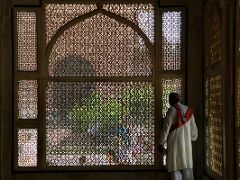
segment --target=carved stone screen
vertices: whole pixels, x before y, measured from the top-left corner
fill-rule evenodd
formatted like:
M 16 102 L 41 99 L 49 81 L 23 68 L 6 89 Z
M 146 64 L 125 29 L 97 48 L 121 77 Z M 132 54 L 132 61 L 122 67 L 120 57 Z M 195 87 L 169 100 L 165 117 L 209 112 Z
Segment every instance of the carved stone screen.
M 46 30 L 46 44 L 48 44 L 51 39 L 58 30 L 59 29 L 64 25 L 75 18 L 86 13 L 88 13 L 91 11 L 92 11 L 98 7 L 94 4 L 61 4 L 55 3 L 53 4 L 46 4 L 45 7 Z
M 18 61 L 17 66 L 18 66 L 18 70 L 25 71 L 36 71 L 37 69 L 37 43 L 36 22 L 36 13 L 34 12 L 24 12 L 18 11 L 17 13 L 17 57 Z
M 16 138 L 14 145 L 15 152 L 14 153 L 16 162 L 16 167 L 36 167 L 37 165 L 38 132 L 38 130 L 35 125 L 38 121 L 34 120 L 38 118 L 38 81 L 32 75 L 37 73 L 38 68 L 37 37 L 37 12 L 32 9 L 19 7 L 13 10 L 14 17 L 15 21 L 14 28 L 15 42 L 13 42 L 15 48 L 15 52 L 16 68 L 14 68 L 14 82 L 15 88 L 14 95 L 16 104 L 15 105 L 14 130 Z M 22 75 L 20 79 L 20 74 Z
M 154 16 L 153 5 L 149 4 L 106 4 L 101 7 L 93 5 L 78 5 L 77 12 L 71 12 L 77 5 L 61 4 L 54 8 L 54 4 L 49 4 L 45 6 L 46 18 L 48 19 L 46 25 L 51 29 L 47 33 L 47 37 L 50 41 L 56 31 L 78 16 L 89 13 L 89 17 L 78 22 L 68 27 L 58 36 L 51 49 L 49 56 L 48 73 L 53 80 L 49 81 L 46 92 L 46 131 L 47 135 L 46 150 L 46 160 L 48 166 L 89 166 L 120 165 L 154 165 L 154 88 L 151 82 L 143 82 L 140 77 L 148 77 L 152 76 L 152 56 L 148 47 L 146 46 L 145 41 L 133 27 L 128 25 L 132 23 L 142 31 L 149 40 L 149 42 L 154 42 Z M 112 81 L 112 77 L 130 77 L 128 81 L 120 82 Z M 55 8 L 61 19 L 61 23 L 55 22 L 55 17 L 51 10 Z M 69 81 L 53 81 L 57 77 L 68 77 Z M 105 82 L 93 81 L 96 77 L 105 77 Z M 82 82 L 80 77 L 88 77 L 91 81 Z M 93 9 L 99 10 L 99 13 L 92 14 Z M 78 81 L 72 81 L 71 78 L 79 77 Z M 118 20 L 120 16 L 127 19 L 121 21 Z M 134 83 L 130 78 L 135 78 Z
M 220 62 L 221 62 L 222 58 L 221 51 L 218 51 L 221 49 L 222 43 L 221 45 L 222 40 L 221 35 L 221 22 L 219 14 L 216 13 L 218 13 L 217 10 L 214 10 L 213 13 L 211 25 L 210 45 L 209 49 L 210 51 L 210 57 L 209 60 L 211 61 L 207 63 L 213 65 Z
M 18 166 L 21 167 L 32 167 L 37 166 L 37 129 L 18 129 Z
M 163 79 L 162 82 L 162 112 L 163 117 L 165 117 L 167 111 L 170 106 L 169 103 L 169 94 L 172 92 L 176 92 L 180 94 L 181 96 L 182 92 L 182 79 L 180 78 L 170 79 L 171 78 L 167 79 Z
M 105 15 L 98 14 L 78 23 L 65 31 L 58 39 L 54 45 L 49 60 L 49 76 L 103 76 L 107 77 L 114 76 L 148 76 L 152 74 L 152 62 L 149 51 L 142 39 L 133 29 L 125 24 L 120 23 L 116 20 Z
M 38 114 L 38 109 L 37 104 L 38 100 L 37 87 L 37 80 L 20 80 L 22 81 L 18 81 L 18 118 L 21 119 L 36 119 Z
M 121 16 L 133 22 L 145 33 L 152 43 L 154 42 L 154 8 L 152 4 L 105 4 L 102 8 L 113 13 Z
M 148 166 L 155 167 L 157 156 L 161 156 L 155 149 L 155 124 L 161 116 L 155 118 L 157 104 L 163 107 L 163 116 L 166 112 L 168 107 L 168 95 L 172 91 L 182 94 L 184 90 L 184 76 L 181 70 L 183 62 L 183 14 L 180 7 L 177 11 L 165 8 L 163 14 L 155 13 L 155 5 L 151 3 L 111 3 L 93 2 L 85 3 L 61 2 L 57 3 L 47 1 L 38 7 L 18 7 L 14 8 L 16 38 L 16 63 L 17 67 L 14 72 L 15 84 L 16 109 L 14 125 L 14 130 L 16 137 L 16 170 L 26 170 L 21 167 L 36 167 L 44 170 L 53 168 L 55 170 L 61 167 L 79 170 L 103 166 L 124 167 L 119 165 Z M 162 29 L 155 31 L 155 19 L 162 19 Z M 156 46 L 160 47 L 160 43 L 163 56 L 154 53 Z M 164 64 L 158 68 L 157 58 Z M 156 96 L 163 101 L 156 103 Z M 155 36 L 162 40 L 156 41 Z
M 224 94 L 223 81 L 224 80 L 222 71 L 223 61 L 222 47 L 221 44 L 224 43 L 222 39 L 221 14 L 218 8 L 217 4 L 207 3 L 204 11 L 205 13 L 205 36 L 205 65 L 204 70 L 205 74 L 204 76 L 205 84 L 204 82 L 205 100 L 204 104 L 205 118 L 205 142 L 206 146 L 205 155 L 205 165 L 207 173 L 213 178 L 222 178 L 223 174 L 223 158 L 223 130 L 223 115 L 224 117 L 223 108 L 223 98 Z
M 180 11 L 170 11 L 168 12 L 164 12 L 162 15 L 162 62 L 163 70 L 179 70 L 181 69 L 182 61 L 182 52 L 183 54 L 182 39 L 182 12 Z
M 222 164 L 223 160 L 222 153 L 223 155 L 223 138 L 222 140 L 223 129 L 222 125 L 223 121 L 222 117 L 223 113 L 222 94 L 222 78 L 220 74 L 216 74 L 218 75 L 211 76 L 209 80 L 208 107 L 208 120 L 206 129 L 207 131 L 207 137 L 206 146 L 207 144 L 206 159 L 207 167 L 212 171 L 217 174 L 217 175 L 222 176 L 222 172 L 223 168 Z
M 46 158 L 48 166 L 79 166 L 112 165 L 154 165 L 154 93 L 152 83 L 142 82 L 49 82 L 47 90 L 47 145 Z

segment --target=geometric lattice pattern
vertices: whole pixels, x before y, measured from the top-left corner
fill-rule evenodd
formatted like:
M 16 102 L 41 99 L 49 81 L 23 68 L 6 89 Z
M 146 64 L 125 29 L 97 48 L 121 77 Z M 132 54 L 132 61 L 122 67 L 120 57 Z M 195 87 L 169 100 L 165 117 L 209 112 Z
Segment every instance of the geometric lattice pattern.
M 18 62 L 17 60 L 18 66 L 18 70 L 25 71 L 36 71 L 37 69 L 37 43 L 36 22 L 36 13 L 34 12 L 24 12 L 20 11 L 22 12 L 17 12 L 17 56 Z
M 163 70 L 180 70 L 181 68 L 181 56 L 183 48 L 182 47 L 182 40 L 181 42 L 182 34 L 182 12 L 180 11 L 171 11 L 169 12 L 164 12 L 162 15 L 162 56 Z
M 223 175 L 223 148 L 223 115 L 224 117 L 223 108 L 223 94 L 224 90 L 222 84 L 224 80 L 222 76 L 222 72 L 217 68 L 213 66 L 217 64 L 221 66 L 222 56 L 222 47 L 223 39 L 222 41 L 221 15 L 220 10 L 218 13 L 218 9 L 214 4 L 206 5 L 205 41 L 206 41 L 205 48 L 205 77 L 206 75 L 205 84 L 205 103 L 204 101 L 205 109 L 205 139 L 206 146 L 205 155 L 205 159 L 207 171 L 214 177 L 218 177 L 220 180 Z
M 181 94 L 179 95 L 183 94 L 182 79 L 180 78 L 177 78 L 173 79 L 162 79 L 162 114 L 164 118 L 166 115 L 166 113 L 169 107 L 170 107 L 169 102 L 169 95 L 171 92 L 175 92 Z
M 59 4 L 56 3 L 52 4 L 45 4 L 45 13 L 46 33 L 46 44 L 48 44 L 51 39 L 58 30 L 64 25 L 75 18 L 82 15 L 90 12 L 97 8 L 98 7 L 94 4 Z
M 48 62 L 48 74 L 53 79 L 47 81 L 47 86 L 43 93 L 47 104 L 40 103 L 42 107 L 38 107 L 38 80 L 19 79 L 17 89 L 18 119 L 38 119 L 38 108 L 45 107 L 46 125 L 46 154 L 42 156 L 46 161 L 46 166 L 77 166 L 130 165 L 155 165 L 154 123 L 155 98 L 154 88 L 151 82 L 134 81 L 120 82 L 111 82 L 111 77 L 140 77 L 153 75 L 153 56 L 139 32 L 130 26 L 134 23 L 143 32 L 154 46 L 154 7 L 153 3 L 137 4 L 105 4 L 101 7 L 94 4 L 56 3 L 44 3 L 44 10 L 46 47 L 57 32 L 64 26 L 68 24 L 68 28 L 61 34 L 52 46 L 48 46 L 50 53 L 46 53 Z M 17 28 L 17 71 L 36 71 L 38 67 L 37 61 L 38 57 L 37 50 L 37 12 L 18 11 L 16 16 Z M 182 22 L 181 12 L 171 12 L 163 13 L 163 54 L 164 70 L 179 70 L 181 65 L 181 58 L 182 44 L 181 40 Z M 27 129 L 17 127 L 18 167 L 37 167 L 38 129 L 30 127 L 34 124 L 26 120 Z M 163 104 L 163 116 L 166 112 L 168 107 L 168 94 L 173 91 L 182 94 L 182 78 L 175 77 L 162 80 Z M 98 8 L 102 8 L 101 12 L 71 26 L 68 23 L 76 18 L 93 11 Z M 96 82 L 92 79 L 88 82 L 76 82 L 70 78 L 79 76 L 92 78 L 99 77 L 108 77 L 110 81 Z M 63 81 L 55 81 L 55 77 L 66 77 Z M 124 24 L 119 16 L 129 20 Z M 113 14 L 106 13 L 107 11 Z
M 47 121 L 46 128 L 46 160 L 48 166 L 90 166 L 113 165 L 154 165 L 154 89 L 150 82 L 49 82 L 46 94 L 46 117 Z
M 123 17 L 135 23 L 147 36 L 152 43 L 154 42 L 154 6 L 151 4 L 107 4 L 103 5 L 103 9 L 104 9 L 118 15 Z
M 209 169 L 215 173 L 220 176 L 222 176 L 223 172 L 223 168 L 222 164 L 223 160 L 222 153 L 223 155 L 223 137 L 222 139 L 223 131 L 222 125 L 223 119 L 222 121 L 223 114 L 222 109 L 223 111 L 222 96 L 222 78 L 220 74 L 215 75 L 210 77 L 209 86 L 209 116 L 207 124 L 207 131 L 208 129 L 207 136 L 208 140 L 207 141 L 207 159 L 208 157 L 207 164 Z
M 37 166 L 37 129 L 18 129 L 18 166 L 21 167 L 32 167 Z
M 211 25 L 211 34 L 210 39 L 211 37 L 210 48 L 210 64 L 213 65 L 217 63 L 221 62 L 222 58 L 222 41 L 221 21 L 220 14 L 218 14 L 216 7 L 213 12 L 212 20 Z
M 38 105 L 37 107 L 38 99 L 37 89 L 38 87 L 37 80 L 22 80 L 18 81 L 18 118 L 23 119 L 36 119 L 38 114 Z
M 49 76 L 87 76 L 106 77 L 117 76 L 115 77 L 124 76 L 150 76 L 152 73 L 152 60 L 148 49 L 139 35 L 130 27 L 125 24 L 123 24 L 114 19 L 102 14 L 98 14 L 83 21 L 79 22 L 66 30 L 64 32 L 58 39 L 54 45 L 50 54 L 49 61 Z

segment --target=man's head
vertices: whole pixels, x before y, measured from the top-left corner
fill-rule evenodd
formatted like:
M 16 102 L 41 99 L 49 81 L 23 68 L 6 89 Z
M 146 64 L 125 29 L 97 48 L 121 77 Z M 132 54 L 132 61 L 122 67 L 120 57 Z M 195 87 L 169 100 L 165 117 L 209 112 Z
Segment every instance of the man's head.
M 181 96 L 177 93 L 173 92 L 169 94 L 169 103 L 172 107 L 173 106 L 178 103 L 180 102 L 181 98 Z

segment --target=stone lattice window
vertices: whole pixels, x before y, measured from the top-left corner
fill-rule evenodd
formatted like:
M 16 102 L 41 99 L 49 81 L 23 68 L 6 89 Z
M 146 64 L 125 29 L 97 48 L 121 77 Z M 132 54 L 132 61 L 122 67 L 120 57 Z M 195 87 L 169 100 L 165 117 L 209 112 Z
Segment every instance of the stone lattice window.
M 224 91 L 223 84 L 223 75 L 221 69 L 223 65 L 223 60 L 222 49 L 221 45 L 223 40 L 222 41 L 221 21 L 221 17 L 217 7 L 214 5 L 210 6 L 210 4 L 206 6 L 205 11 L 207 19 L 205 22 L 206 31 L 205 29 L 205 42 L 206 40 L 205 49 L 205 87 L 204 85 L 205 93 L 205 103 L 204 101 L 205 109 L 205 145 L 206 149 L 205 158 L 205 165 L 206 171 L 211 177 L 216 178 L 222 178 L 223 174 L 223 158 L 223 131 L 224 133 L 223 124 L 223 89 Z
M 170 92 L 174 91 L 180 93 L 184 98 L 184 79 L 185 51 L 184 43 L 185 17 L 185 8 L 160 8 L 161 15 L 155 13 L 156 8 L 154 4 L 148 3 L 100 3 L 96 4 L 64 3 L 50 3 L 46 1 L 40 8 L 20 7 L 14 9 L 16 42 L 15 94 L 16 99 L 15 106 L 16 169 L 24 169 L 31 167 L 46 169 L 53 167 L 58 168 L 71 166 L 71 169 L 79 169 L 99 167 L 114 167 L 118 169 L 124 166 L 134 166 L 138 167 L 147 166 L 155 167 L 159 162 L 154 161 L 160 156 L 155 147 L 157 141 L 155 128 L 160 123 L 169 107 L 167 98 Z M 156 31 L 156 20 L 162 22 L 162 29 Z M 165 157 L 161 163 L 165 166 Z M 40 16 L 44 15 L 44 22 Z

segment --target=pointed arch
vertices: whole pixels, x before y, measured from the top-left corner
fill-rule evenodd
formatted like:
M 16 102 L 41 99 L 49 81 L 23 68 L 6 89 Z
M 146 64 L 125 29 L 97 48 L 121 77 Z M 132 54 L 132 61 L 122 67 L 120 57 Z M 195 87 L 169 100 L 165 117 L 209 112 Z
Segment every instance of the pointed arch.
M 97 9 L 93 11 L 91 11 L 91 12 L 78 17 L 70 21 L 61 27 L 52 38 L 50 42 L 48 44 L 46 48 L 46 59 L 48 59 L 54 45 L 58 39 L 66 30 L 80 22 L 92 17 L 98 14 L 102 14 L 107 16 L 107 17 L 115 19 L 118 22 L 122 24 L 124 24 L 132 28 L 143 40 L 146 46 L 149 50 L 151 58 L 153 59 L 154 55 L 154 49 L 152 44 L 147 36 L 137 25 L 123 17 L 120 16 L 112 13 L 103 9 Z

